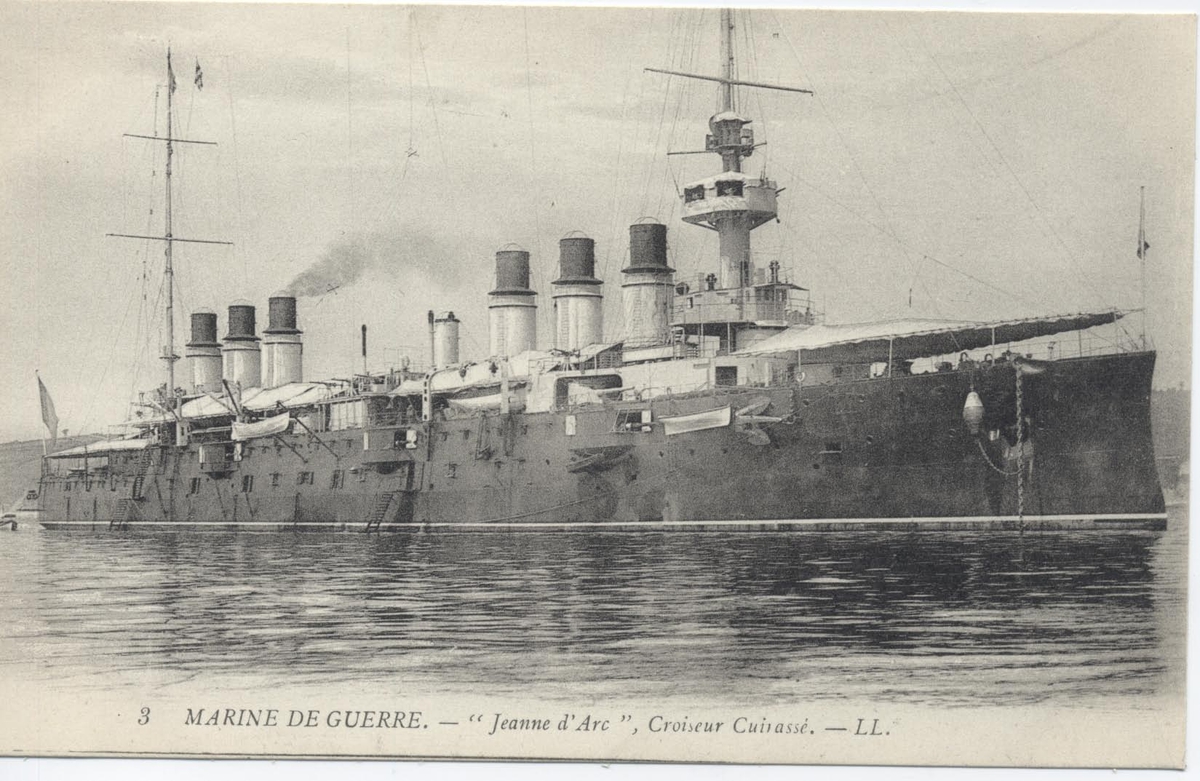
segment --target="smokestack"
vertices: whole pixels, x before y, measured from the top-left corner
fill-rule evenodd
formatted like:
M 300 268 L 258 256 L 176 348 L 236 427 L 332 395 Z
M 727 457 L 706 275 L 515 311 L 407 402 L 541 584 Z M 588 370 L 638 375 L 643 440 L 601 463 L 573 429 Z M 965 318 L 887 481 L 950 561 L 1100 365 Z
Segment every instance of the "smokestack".
M 268 299 L 268 328 L 264 331 L 263 346 L 263 387 L 268 388 L 302 381 L 302 357 L 303 347 L 301 337 L 302 332 L 297 329 L 297 312 L 296 297 L 280 291 Z
M 536 317 L 537 313 L 536 292 L 530 288 L 530 256 L 528 252 L 513 245 L 496 252 L 495 260 L 496 276 L 495 288 L 489 294 L 489 348 L 491 356 L 504 357 L 516 355 L 536 348 Z
M 635 348 L 666 344 L 669 340 L 674 276 L 674 270 L 667 265 L 667 226 L 653 221 L 643 221 L 630 226 L 630 253 L 628 265 L 623 269 L 622 294 L 626 337 L 625 348 Z
M 457 364 L 459 360 L 459 322 L 453 312 L 448 312 L 443 316 L 436 318 L 433 323 L 434 343 L 434 369 L 441 369 Z
M 240 301 L 228 307 L 228 330 L 221 349 L 223 357 L 223 378 L 232 384 L 237 383 L 243 388 L 259 387 L 261 383 L 261 353 L 258 338 L 255 333 L 255 307 L 248 302 Z
M 222 358 L 220 346 L 217 337 L 217 314 L 211 310 L 203 309 L 191 313 L 191 337 L 186 346 L 185 354 L 190 364 L 191 376 L 191 392 L 195 394 L 219 392 L 222 378 Z
M 556 325 L 555 344 L 559 349 L 573 351 L 601 341 L 603 332 L 601 280 L 595 278 L 595 241 L 578 233 L 560 239 L 560 257 L 559 278 L 552 282 Z
M 429 310 L 427 316 L 428 326 L 430 371 L 435 370 L 437 366 L 435 340 L 435 314 L 433 310 Z

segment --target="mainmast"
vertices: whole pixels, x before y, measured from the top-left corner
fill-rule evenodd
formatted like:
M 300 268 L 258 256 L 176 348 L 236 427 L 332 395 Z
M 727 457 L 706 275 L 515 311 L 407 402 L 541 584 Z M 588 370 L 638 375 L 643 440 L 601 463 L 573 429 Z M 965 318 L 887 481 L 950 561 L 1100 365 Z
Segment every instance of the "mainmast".
M 165 341 L 161 358 L 166 364 L 166 390 L 163 402 L 167 410 L 174 411 L 176 405 L 175 363 L 180 359 L 175 350 L 174 321 L 174 285 L 173 246 L 175 242 L 233 245 L 227 241 L 176 238 L 173 233 L 173 189 L 172 185 L 174 144 L 185 143 L 215 146 L 216 142 L 203 141 L 175 138 L 173 132 L 173 95 L 176 89 L 176 81 L 172 65 L 172 54 L 169 46 L 167 52 L 167 128 L 165 137 L 129 133 L 123 134 L 127 137 L 166 142 L 164 235 L 156 236 L 116 233 L 109 233 L 107 236 L 165 241 L 164 272 L 166 292 L 165 319 Z M 198 88 L 202 85 L 197 64 L 196 84 Z
M 167 367 L 167 404 L 173 409 L 175 394 L 175 364 L 179 357 L 175 352 L 174 329 L 174 289 L 173 244 L 172 181 L 173 144 L 173 94 L 175 90 L 175 82 L 171 60 L 171 50 L 168 46 L 167 55 L 167 127 L 165 177 L 165 283 L 167 291 L 167 301 L 165 311 L 166 340 L 162 357 Z

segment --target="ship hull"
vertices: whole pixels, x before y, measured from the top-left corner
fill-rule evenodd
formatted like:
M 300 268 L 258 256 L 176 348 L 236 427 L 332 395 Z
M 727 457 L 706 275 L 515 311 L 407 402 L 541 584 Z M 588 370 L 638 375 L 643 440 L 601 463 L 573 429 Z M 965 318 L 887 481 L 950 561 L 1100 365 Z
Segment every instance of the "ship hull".
M 285 435 L 248 444 L 240 461 L 218 474 L 198 463 L 196 447 L 156 448 L 140 463 L 134 455 L 91 480 L 49 475 L 42 482 L 41 525 L 55 530 L 357 531 L 573 529 L 578 530 L 780 528 L 834 531 L 857 528 L 1057 528 L 1165 525 L 1165 507 L 1154 464 L 1149 405 L 1154 353 L 1134 353 L 1056 361 L 1023 371 L 1009 362 L 956 371 L 802 387 L 728 388 L 641 403 L 598 404 L 555 412 L 463 417 L 423 424 L 417 449 L 364 448 L 373 441 L 394 441 L 391 428 Z M 965 398 L 974 388 L 986 410 L 978 434 L 969 431 L 961 416 Z M 690 416 L 702 427 L 669 435 L 656 420 Z M 630 424 L 637 410 L 649 410 L 649 425 Z M 727 425 L 707 424 L 725 408 L 731 410 Z M 1017 431 L 1017 395 L 1026 424 Z

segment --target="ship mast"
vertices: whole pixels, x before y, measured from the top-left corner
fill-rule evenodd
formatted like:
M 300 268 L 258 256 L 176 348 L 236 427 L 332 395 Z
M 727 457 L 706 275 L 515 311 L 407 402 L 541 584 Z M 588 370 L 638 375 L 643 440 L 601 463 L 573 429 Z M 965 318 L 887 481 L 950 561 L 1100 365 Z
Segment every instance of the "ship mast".
M 714 294 L 714 301 L 701 301 L 710 312 L 721 312 L 713 322 L 697 324 L 679 323 L 701 335 L 708 334 L 710 324 L 721 329 L 726 349 L 734 350 L 738 332 L 757 323 L 783 321 L 785 312 L 780 306 L 759 307 L 749 291 L 755 280 L 750 237 L 752 230 L 777 218 L 776 199 L 779 189 L 765 177 L 752 178 L 743 174 L 742 159 L 751 156 L 756 147 L 750 119 L 737 113 L 737 86 L 813 94 L 807 89 L 738 79 L 734 44 L 735 16 L 732 9 L 721 9 L 720 14 L 720 76 L 714 76 L 654 68 L 645 70 L 688 78 L 716 82 L 720 85 L 720 111 L 709 119 L 709 133 L 703 150 L 672 152 L 667 154 L 717 153 L 722 159 L 722 173 L 687 186 L 683 190 L 683 221 L 716 231 L 719 237 L 719 273 L 706 279 L 704 297 Z M 716 301 L 715 290 L 737 290 L 737 294 Z M 772 284 L 777 284 L 778 264 L 771 264 Z
M 167 48 L 167 127 L 166 136 L 125 133 L 127 137 L 166 142 L 164 235 L 158 236 L 116 233 L 105 234 L 106 236 L 165 241 L 164 272 L 166 292 L 165 325 L 166 337 L 161 358 L 166 364 L 166 390 L 163 405 L 169 411 L 174 412 L 176 406 L 175 363 L 180 359 L 175 350 L 174 323 L 174 286 L 173 245 L 177 242 L 205 244 L 233 245 L 228 241 L 177 238 L 173 233 L 173 190 L 172 185 L 174 144 L 183 143 L 216 146 L 216 142 L 182 139 L 173 136 L 173 95 L 176 89 L 176 81 L 173 70 L 171 48 Z
M 171 60 L 171 50 L 168 46 L 167 55 L 168 89 L 167 94 L 167 123 L 165 181 L 165 266 L 164 270 L 167 299 L 165 310 L 166 341 L 162 357 L 167 367 L 167 404 L 173 409 L 175 392 L 175 365 L 179 357 L 175 351 L 174 328 L 174 290 L 173 245 L 172 181 L 173 143 L 173 96 L 175 84 Z
M 722 104 L 722 111 L 728 112 L 734 110 L 734 91 L 731 82 L 735 75 L 735 66 L 733 44 L 734 22 L 731 8 L 721 9 L 721 27 L 722 31 L 721 44 L 721 58 L 723 69 L 723 82 L 721 86 Z

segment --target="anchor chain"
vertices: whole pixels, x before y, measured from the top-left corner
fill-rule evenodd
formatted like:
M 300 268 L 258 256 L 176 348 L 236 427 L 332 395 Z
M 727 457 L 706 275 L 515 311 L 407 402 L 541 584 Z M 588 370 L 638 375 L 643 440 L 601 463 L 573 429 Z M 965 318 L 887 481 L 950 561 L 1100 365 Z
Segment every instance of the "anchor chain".
M 1017 504 L 1017 514 L 1022 532 L 1024 528 L 1024 489 L 1026 421 L 1024 414 L 1023 384 L 1021 371 L 1017 367 L 1015 376 L 1016 384 L 1015 388 L 1016 404 L 1016 469 L 1012 471 L 1007 471 L 993 462 L 984 445 L 982 439 L 976 437 L 976 444 L 987 465 L 995 472 L 1006 477 L 1016 476 Z
M 1017 500 L 1017 513 L 1021 531 L 1024 531 L 1024 462 L 1025 440 L 1025 417 L 1023 413 L 1023 387 L 1021 370 L 1019 366 L 1015 368 L 1016 384 L 1017 446 L 1017 473 L 1016 478 Z
M 985 448 L 981 439 L 976 438 L 976 443 L 987 465 L 993 470 L 999 474 L 1007 477 L 1016 475 L 1017 471 L 1007 471 L 997 465 L 992 461 Z

